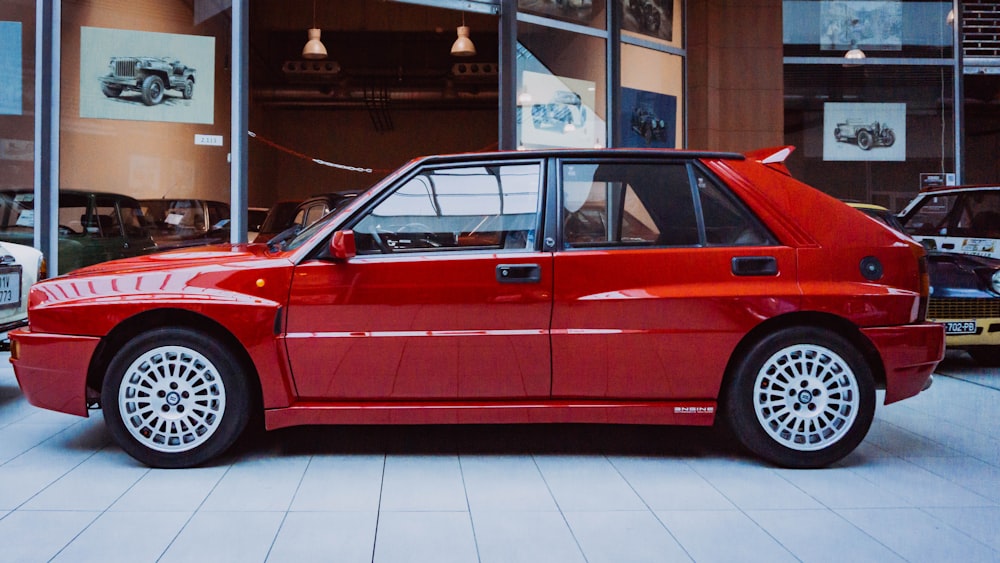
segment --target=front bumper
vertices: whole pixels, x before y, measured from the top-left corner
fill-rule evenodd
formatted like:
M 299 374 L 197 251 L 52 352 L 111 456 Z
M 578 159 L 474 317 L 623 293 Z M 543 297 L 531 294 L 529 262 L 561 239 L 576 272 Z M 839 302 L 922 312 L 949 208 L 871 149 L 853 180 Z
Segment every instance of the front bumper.
M 886 385 L 885 405 L 916 395 L 928 386 L 932 373 L 944 356 L 945 345 L 944 326 L 934 323 L 924 323 L 916 325 L 908 325 L 862 329 L 862 333 L 872 342 L 882 359 L 885 373 Z
M 86 384 L 89 365 L 94 352 L 101 340 L 96 337 L 33 333 L 23 328 L 9 332 L 12 344 L 11 361 L 20 387 L 28 402 L 38 407 L 79 416 L 87 417 Z
M 104 84 L 113 85 L 131 88 L 137 88 L 140 86 L 138 78 L 134 77 L 103 76 L 99 80 Z
M 965 334 L 946 334 L 946 343 L 949 348 L 960 348 L 970 346 L 989 346 L 1000 345 L 1000 317 L 990 317 L 986 318 L 936 318 L 927 320 L 945 325 L 956 322 L 956 327 L 970 323 L 974 323 L 975 331 Z

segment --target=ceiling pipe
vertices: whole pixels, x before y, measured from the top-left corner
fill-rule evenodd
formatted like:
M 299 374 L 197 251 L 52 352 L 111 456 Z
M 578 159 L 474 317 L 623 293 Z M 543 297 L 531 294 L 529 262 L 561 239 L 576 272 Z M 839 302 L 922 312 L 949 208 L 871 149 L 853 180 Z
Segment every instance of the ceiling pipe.
M 253 90 L 251 97 L 253 103 L 270 106 L 289 107 L 310 107 L 365 108 L 366 97 L 364 89 L 336 89 L 326 92 L 313 88 L 258 88 Z M 406 109 L 431 106 L 454 107 L 488 107 L 495 108 L 499 98 L 497 91 L 490 89 L 474 91 L 434 88 L 420 89 L 409 88 L 387 90 L 388 100 L 393 108 Z

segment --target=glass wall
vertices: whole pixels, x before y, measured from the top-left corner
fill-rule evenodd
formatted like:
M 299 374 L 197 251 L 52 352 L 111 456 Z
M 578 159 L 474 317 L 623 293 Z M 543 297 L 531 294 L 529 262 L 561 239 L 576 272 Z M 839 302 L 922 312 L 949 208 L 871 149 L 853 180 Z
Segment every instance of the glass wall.
M 519 6 L 517 69 L 517 142 L 520 149 L 555 147 L 596 148 L 611 146 L 681 148 L 685 141 L 683 0 L 645 0 L 575 1 L 557 2 L 521 0 Z M 611 45 L 612 40 L 620 40 L 620 45 Z M 608 115 L 613 107 L 618 115 Z
M 0 6 L 0 77 L 4 77 L 0 84 L 0 190 L 32 189 L 34 174 L 34 138 L 35 14 L 35 0 L 5 0 Z
M 230 148 L 230 79 L 229 75 L 230 27 L 227 13 L 202 12 L 203 3 L 178 0 L 138 0 L 126 6 L 115 0 L 63 0 L 62 5 L 60 97 L 60 201 L 61 209 L 59 215 L 59 271 L 84 264 L 75 258 L 80 253 L 102 260 L 185 246 L 229 240 Z M 30 195 L 21 195 L 25 207 L 30 207 Z M 94 255 L 95 246 L 104 250 Z
M 598 37 L 537 25 L 521 23 L 519 27 L 517 61 L 518 147 L 524 149 L 551 147 L 595 148 L 607 146 L 606 133 L 606 40 Z
M 877 1 L 784 1 L 784 74 L 785 140 L 800 151 L 788 162 L 794 176 L 839 198 L 878 203 L 898 212 L 920 188 L 921 175 L 955 172 L 954 62 L 951 31 L 946 18 L 953 3 L 893 0 Z

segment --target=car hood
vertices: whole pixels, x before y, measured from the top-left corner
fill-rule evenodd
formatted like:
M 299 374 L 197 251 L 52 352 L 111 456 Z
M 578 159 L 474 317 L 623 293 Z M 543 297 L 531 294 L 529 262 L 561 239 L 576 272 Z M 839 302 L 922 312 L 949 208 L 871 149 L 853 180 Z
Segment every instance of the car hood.
M 940 298 L 951 297 L 980 298 L 991 288 L 991 275 L 1000 268 L 1000 260 L 990 258 L 956 253 L 932 252 L 928 254 L 929 271 L 932 296 Z M 992 297 L 992 293 L 985 297 Z
M 213 245 L 193 247 L 104 262 L 72 271 L 65 277 L 77 277 L 94 275 L 125 274 L 156 270 L 190 268 L 206 268 L 214 266 L 234 265 L 240 263 L 254 262 L 278 256 L 268 253 L 266 245 L 260 244 L 219 244 Z

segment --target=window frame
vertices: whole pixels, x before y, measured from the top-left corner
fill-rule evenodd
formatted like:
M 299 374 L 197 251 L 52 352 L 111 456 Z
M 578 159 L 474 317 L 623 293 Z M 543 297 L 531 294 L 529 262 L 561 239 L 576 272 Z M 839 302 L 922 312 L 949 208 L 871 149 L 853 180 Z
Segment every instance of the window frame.
M 416 178 L 441 171 L 460 169 L 525 166 L 535 166 L 537 174 L 536 202 L 532 226 L 535 233 L 530 245 L 523 248 L 488 248 L 481 246 L 457 246 L 407 249 L 395 252 L 387 252 L 363 253 L 359 250 L 355 258 L 364 260 L 371 259 L 402 258 L 432 254 L 443 256 L 481 254 L 504 254 L 537 252 L 541 243 L 545 212 L 545 201 L 547 197 L 547 166 L 545 157 L 498 159 L 488 159 L 472 161 L 456 161 L 436 162 L 419 165 L 398 178 L 343 223 L 339 230 L 354 230 L 356 238 L 359 233 L 357 226 L 367 218 L 383 203 Z

